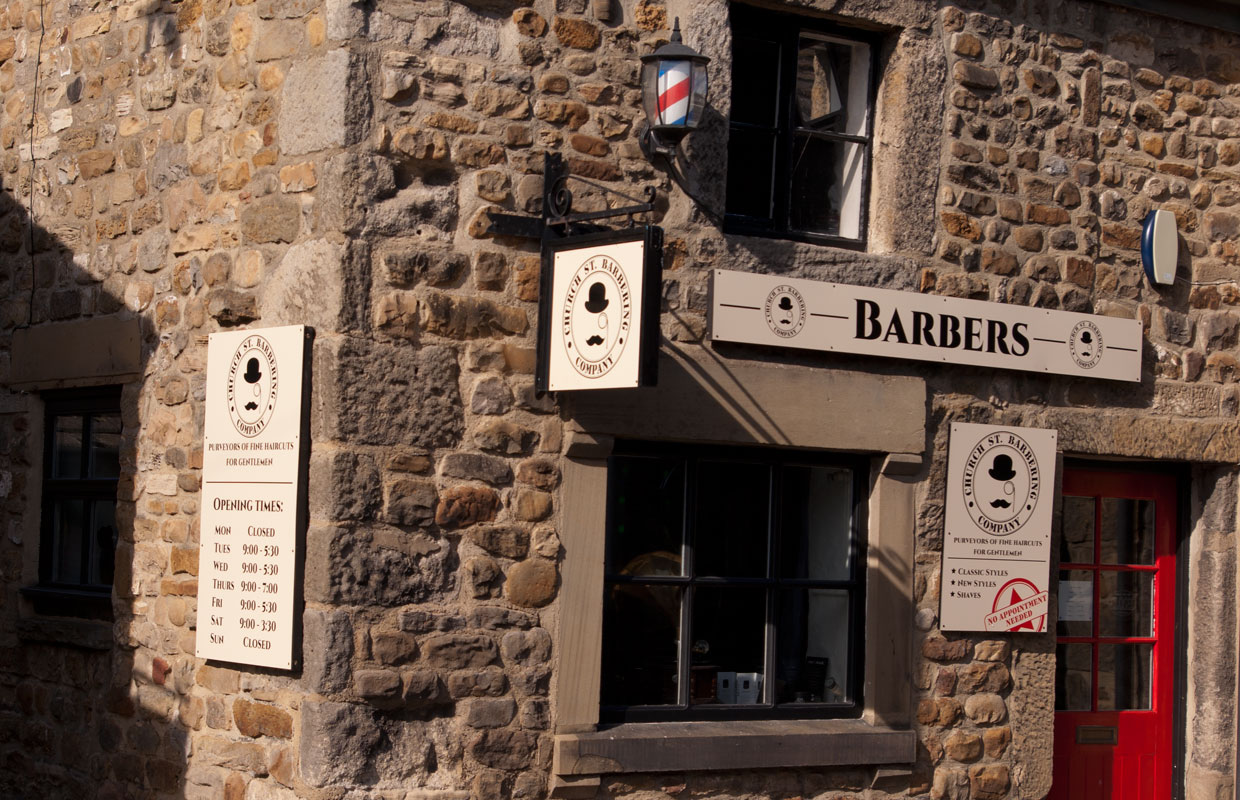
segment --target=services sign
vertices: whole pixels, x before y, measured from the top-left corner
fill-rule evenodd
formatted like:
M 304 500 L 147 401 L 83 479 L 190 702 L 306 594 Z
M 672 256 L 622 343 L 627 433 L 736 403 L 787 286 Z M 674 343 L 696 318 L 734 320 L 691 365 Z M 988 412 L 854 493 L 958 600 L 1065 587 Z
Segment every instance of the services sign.
M 662 230 L 653 225 L 624 231 L 573 236 L 544 244 L 536 388 L 540 391 L 561 391 L 626 388 L 656 383 L 659 304 L 662 262 Z
M 1139 321 L 989 302 L 716 269 L 712 275 L 709 328 L 712 340 L 840 352 L 1139 382 L 1141 375 L 1142 328 Z
M 211 334 L 208 345 L 196 653 L 197 657 L 283 669 L 293 668 L 300 616 L 299 555 L 303 479 L 302 436 L 305 411 L 303 380 L 308 332 L 304 325 Z
M 950 435 L 945 529 L 941 583 L 940 628 L 947 631 L 1040 632 L 1046 630 L 1057 434 L 1054 430 L 952 423 Z

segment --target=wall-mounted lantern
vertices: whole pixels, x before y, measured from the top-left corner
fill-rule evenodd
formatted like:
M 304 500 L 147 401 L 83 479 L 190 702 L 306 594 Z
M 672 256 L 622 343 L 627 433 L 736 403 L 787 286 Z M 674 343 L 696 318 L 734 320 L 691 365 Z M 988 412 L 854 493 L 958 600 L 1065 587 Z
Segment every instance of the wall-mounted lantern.
M 699 125 L 705 108 L 708 82 L 706 66 L 711 59 L 683 44 L 678 18 L 676 18 L 669 43 L 658 48 L 654 53 L 642 56 L 642 81 L 643 104 L 647 122 L 647 129 L 642 135 L 642 146 L 648 150 L 671 158 L 680 141 Z

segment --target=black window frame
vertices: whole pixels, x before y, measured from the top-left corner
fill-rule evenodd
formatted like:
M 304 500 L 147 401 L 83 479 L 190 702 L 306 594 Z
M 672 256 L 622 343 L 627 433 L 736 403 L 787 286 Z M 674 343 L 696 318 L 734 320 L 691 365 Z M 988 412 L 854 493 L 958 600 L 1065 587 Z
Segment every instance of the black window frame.
M 784 239 L 864 251 L 867 246 L 874 130 L 881 36 L 873 31 L 848 27 L 812 17 L 776 12 L 735 3 L 730 6 L 730 22 L 733 33 L 733 71 L 736 64 L 736 40 L 742 31 L 746 37 L 776 43 L 780 48 L 776 124 L 765 129 L 776 137 L 774 161 L 771 172 L 772 212 L 767 219 L 736 213 L 725 208 L 724 233 Z M 790 164 L 796 134 L 794 97 L 796 89 L 798 47 L 801 33 L 819 34 L 864 44 L 870 48 L 866 129 L 864 135 L 804 130 L 798 132 L 829 140 L 855 143 L 864 148 L 861 173 L 859 232 L 856 238 L 796 229 L 791 226 L 790 210 L 793 175 Z M 762 131 L 763 126 L 729 120 L 728 163 L 732 161 L 733 131 Z M 734 94 L 738 90 L 734 72 L 732 84 Z M 728 176 L 729 188 L 734 177 Z M 733 94 L 732 108 L 737 104 Z
M 609 459 L 603 592 L 620 583 L 685 587 L 677 656 L 678 685 L 689 686 L 694 634 L 687 627 L 692 619 L 693 592 L 696 587 L 764 587 L 766 594 L 763 665 L 765 674 L 771 674 L 778 657 L 778 612 L 775 595 L 790 588 L 846 589 L 849 593 L 848 644 L 850 662 L 841 674 L 846 674 L 850 695 L 846 702 L 791 702 L 782 704 L 765 701 L 774 691 L 764 688 L 764 696 L 757 704 L 719 705 L 684 703 L 688 690 L 679 691 L 681 702 L 675 705 L 606 705 L 600 697 L 600 722 L 604 724 L 632 722 L 847 718 L 859 718 L 864 708 L 866 573 L 868 514 L 869 462 L 864 457 L 784 448 L 708 445 L 618 440 Z M 695 462 L 752 462 L 770 467 L 771 481 L 767 519 L 767 575 L 762 578 L 723 578 L 693 575 L 694 515 L 697 486 L 692 477 Z M 613 560 L 617 498 L 616 459 L 634 456 L 682 459 L 686 465 L 682 543 L 685 565 L 681 576 L 623 576 Z M 780 577 L 780 527 L 781 488 L 780 467 L 827 467 L 851 471 L 850 577 L 846 580 L 809 579 Z M 603 622 L 604 652 L 602 682 L 606 681 L 608 639 L 607 612 Z
M 113 583 L 97 584 L 89 582 L 91 555 L 98 545 L 90 534 L 90 521 L 81 538 L 81 578 L 76 581 L 54 579 L 54 564 L 57 558 L 57 538 L 54 531 L 55 507 L 58 502 L 78 500 L 87 502 L 109 500 L 113 502 L 113 525 L 112 558 L 119 538 L 116 517 L 120 471 L 119 465 L 115 476 L 104 477 L 90 476 L 90 453 L 94 420 L 102 416 L 114 416 L 121 420 L 121 386 L 106 386 L 78 389 L 51 390 L 41 394 L 44 404 L 43 464 L 41 477 L 39 583 L 22 591 L 33 602 L 36 613 L 97 619 L 110 619 L 112 615 L 111 598 Z M 74 416 L 82 420 L 78 477 L 57 477 L 54 473 L 54 453 L 57 419 Z M 114 560 L 111 578 L 115 578 Z

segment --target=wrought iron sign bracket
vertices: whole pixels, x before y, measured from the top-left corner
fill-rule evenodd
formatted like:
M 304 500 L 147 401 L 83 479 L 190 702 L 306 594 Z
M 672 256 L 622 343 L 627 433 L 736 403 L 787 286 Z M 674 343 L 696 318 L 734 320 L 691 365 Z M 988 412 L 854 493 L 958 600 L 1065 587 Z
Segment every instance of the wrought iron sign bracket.
M 593 222 L 611 218 L 653 212 L 656 192 L 653 187 L 646 187 L 644 201 L 581 177 L 568 174 L 560 154 L 547 153 L 544 162 L 544 193 L 542 216 L 534 217 L 494 212 L 488 214 L 490 221 L 487 232 L 493 235 L 532 239 L 560 238 L 571 233 L 587 233 L 607 230 Z M 572 213 L 573 195 L 566 185 L 570 179 L 630 201 L 630 205 L 598 211 Z

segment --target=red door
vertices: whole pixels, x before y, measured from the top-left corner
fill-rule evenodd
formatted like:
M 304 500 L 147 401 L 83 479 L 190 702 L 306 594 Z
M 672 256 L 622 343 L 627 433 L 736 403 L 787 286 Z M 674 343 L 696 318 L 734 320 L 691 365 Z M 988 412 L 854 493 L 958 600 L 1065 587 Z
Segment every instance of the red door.
M 1173 743 L 1176 492 L 1174 477 L 1152 473 L 1065 469 L 1063 486 L 1063 533 L 1060 546 L 1057 643 L 1054 783 L 1050 800 L 1164 800 L 1171 796 Z

